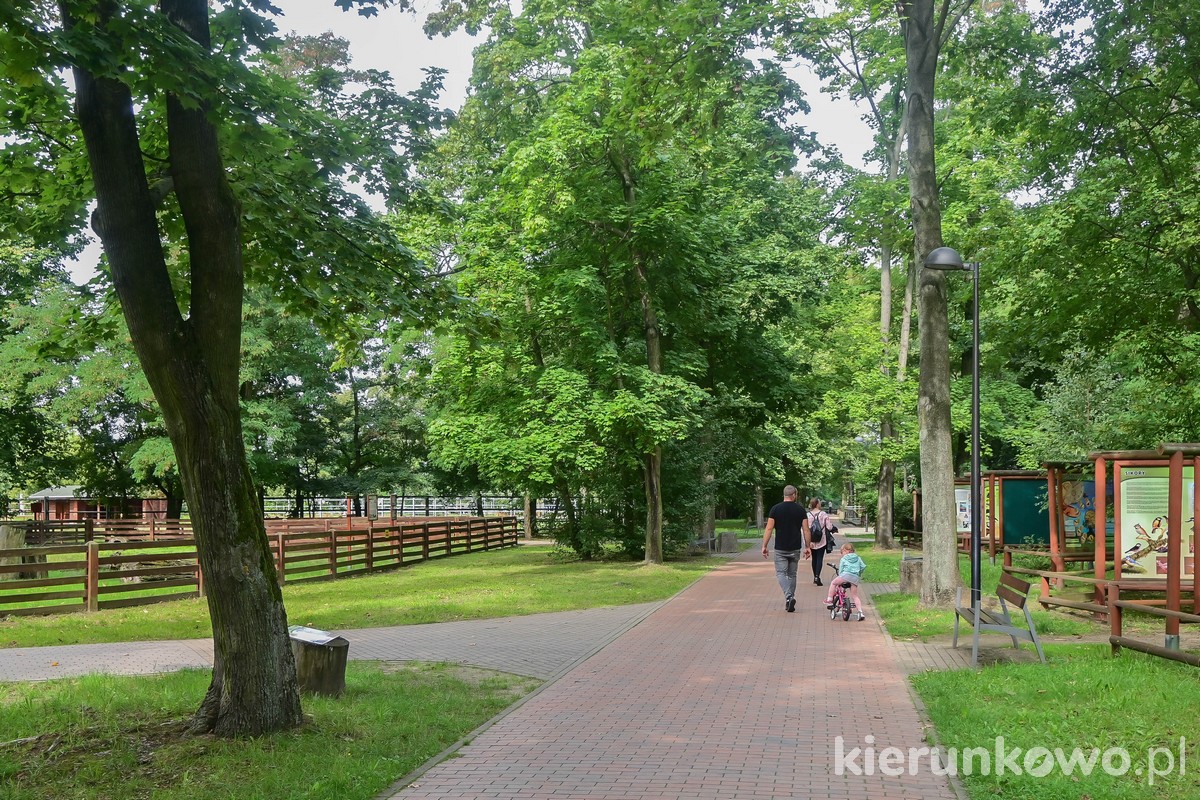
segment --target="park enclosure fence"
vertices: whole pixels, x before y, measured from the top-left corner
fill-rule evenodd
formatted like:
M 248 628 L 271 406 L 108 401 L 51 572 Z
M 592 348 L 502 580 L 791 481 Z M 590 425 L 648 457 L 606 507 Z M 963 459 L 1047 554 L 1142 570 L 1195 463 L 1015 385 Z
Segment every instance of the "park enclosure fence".
M 129 607 L 204 595 L 204 578 L 198 563 L 195 542 L 186 523 L 171 526 L 85 520 L 62 525 L 57 537 L 40 529 L 41 545 L 22 547 L 0 546 L 0 615 L 41 615 Z M 357 518 L 265 521 L 280 584 L 333 579 L 402 567 L 430 559 L 517 545 L 519 522 L 515 516 L 408 518 L 394 522 Z M 10 536 L 17 523 L 2 523 Z

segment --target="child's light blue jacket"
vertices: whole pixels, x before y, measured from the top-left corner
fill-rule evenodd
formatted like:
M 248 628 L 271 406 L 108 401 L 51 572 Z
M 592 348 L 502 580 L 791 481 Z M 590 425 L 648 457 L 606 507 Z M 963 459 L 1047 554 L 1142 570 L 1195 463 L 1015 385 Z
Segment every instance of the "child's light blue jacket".
M 844 575 L 851 574 L 861 577 L 865 571 L 867 564 L 855 553 L 847 553 L 840 559 L 838 569 L 839 575 Z

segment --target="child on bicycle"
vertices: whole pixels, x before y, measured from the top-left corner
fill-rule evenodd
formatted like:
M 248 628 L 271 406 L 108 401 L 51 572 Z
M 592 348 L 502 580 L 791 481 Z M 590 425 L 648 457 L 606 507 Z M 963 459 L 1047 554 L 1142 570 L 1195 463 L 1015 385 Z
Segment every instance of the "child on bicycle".
M 846 542 L 841 546 L 840 551 L 842 555 L 837 567 L 838 576 L 830 582 L 828 595 L 825 602 L 827 608 L 832 609 L 834 605 L 833 596 L 839 586 L 848 585 L 852 601 L 859 612 L 858 620 L 865 619 L 860 601 L 858 589 L 861 578 L 867 566 L 860 556 L 856 555 L 854 544 L 850 542 Z

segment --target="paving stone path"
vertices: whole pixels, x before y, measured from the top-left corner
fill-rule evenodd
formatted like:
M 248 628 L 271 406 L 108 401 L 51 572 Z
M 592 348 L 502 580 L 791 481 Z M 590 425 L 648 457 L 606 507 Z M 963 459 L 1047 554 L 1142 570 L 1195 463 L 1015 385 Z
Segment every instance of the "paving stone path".
M 958 797 L 954 786 L 927 770 L 892 778 L 866 768 L 865 759 L 836 759 L 836 736 L 844 736 L 843 756 L 872 740 L 876 748 L 925 746 L 925 730 L 893 645 L 877 622 L 832 622 L 823 604 L 824 589 L 802 584 L 796 613 L 785 613 L 771 564 L 752 550 L 709 574 L 469 740 L 467 744 L 390 795 L 397 800 L 484 798 L 495 800 L 651 800 L 756 800 L 760 798 L 947 799 Z
M 924 724 L 905 676 L 915 670 L 960 666 L 958 655 L 941 646 L 893 642 L 874 617 L 868 598 L 866 622 L 831 621 L 823 605 L 824 589 L 801 582 L 796 613 L 785 613 L 771 564 L 752 549 L 738 556 L 664 603 L 475 621 L 347 631 L 354 659 L 451 661 L 546 679 L 542 688 L 468 738 L 468 743 L 397 784 L 383 796 L 400 800 L 459 798 L 542 800 L 765 800 L 769 798 L 948 800 L 962 797 L 957 787 L 926 769 L 892 778 L 868 767 L 865 756 L 849 757 L 854 748 L 926 747 Z M 0 680 L 39 680 L 91 672 L 138 674 L 212 665 L 211 640 L 0 649 Z M 844 759 L 836 758 L 839 735 Z

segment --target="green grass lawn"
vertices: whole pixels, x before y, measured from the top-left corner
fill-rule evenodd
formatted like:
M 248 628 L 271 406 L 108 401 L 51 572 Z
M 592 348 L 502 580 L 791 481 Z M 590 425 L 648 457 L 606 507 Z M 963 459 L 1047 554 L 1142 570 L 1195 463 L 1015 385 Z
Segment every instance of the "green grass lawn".
M 368 800 L 536 687 L 536 680 L 444 665 L 393 666 L 356 661 L 348 666 L 346 691 L 340 699 L 305 697 L 306 724 L 298 731 L 250 740 L 227 740 L 183 734 L 183 721 L 193 712 L 211 677 L 208 671 L 186 671 L 163 676 L 121 677 L 96 676 L 34 684 L 0 684 L 0 739 L 10 743 L 0 745 L 0 796 L 9 800 L 69 800 L 87 798 L 189 800 L 200 797 L 270 800 Z M 32 742 L 11 743 L 27 737 L 40 737 Z
M 650 602 L 670 597 L 724 560 L 705 556 L 675 559 L 661 566 L 621 560 L 579 561 L 549 546 L 522 546 L 423 562 L 403 569 L 353 578 L 288 585 L 282 589 L 290 622 L 325 629 L 345 629 L 487 618 Z M 206 637 L 212 634 L 205 600 L 197 599 L 97 612 L 0 619 L 0 647 L 13 647 Z
M 982 747 L 996 754 L 996 737 L 1003 736 L 1005 749 L 1042 747 L 1069 755 L 1074 747 L 1103 752 L 1119 747 L 1129 752 L 1130 768 L 1124 776 L 1106 775 L 1101 761 L 1086 777 L 1079 768 L 1069 775 L 1054 761 L 1047 775 L 970 775 L 961 778 L 972 800 L 1003 798 L 1010 800 L 1189 800 L 1200 796 L 1200 755 L 1197 751 L 1196 709 L 1200 708 L 1200 673 L 1193 667 L 1128 651 L 1113 659 L 1106 646 L 1050 645 L 1054 656 L 1048 664 L 998 664 L 981 669 L 923 673 L 911 679 L 937 730 L 942 748 Z M 1162 772 L 1168 764 L 1166 752 L 1174 753 L 1175 774 L 1159 776 L 1149 785 L 1150 748 L 1166 748 L 1154 755 L 1154 767 Z M 1185 737 L 1186 771 L 1179 775 L 1180 737 Z M 1109 763 L 1120 768 L 1122 760 L 1114 756 Z M 1017 763 L 1025 772 L 1023 752 Z

